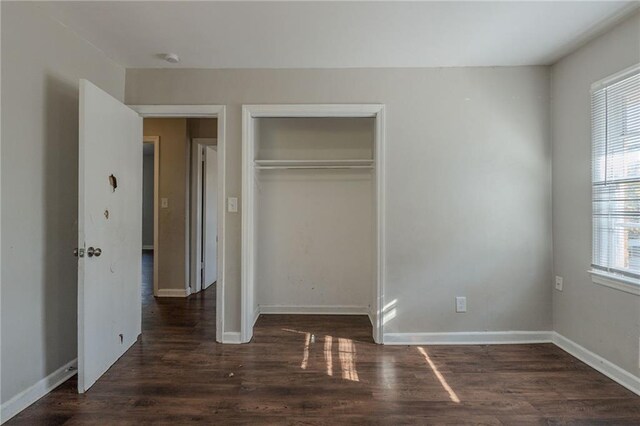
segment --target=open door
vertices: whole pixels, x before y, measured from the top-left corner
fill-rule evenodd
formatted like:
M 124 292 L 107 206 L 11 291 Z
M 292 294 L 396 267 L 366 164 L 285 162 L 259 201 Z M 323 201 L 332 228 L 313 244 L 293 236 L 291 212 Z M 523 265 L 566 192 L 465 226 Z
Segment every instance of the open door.
M 79 132 L 79 143 L 78 286 L 78 391 L 82 393 L 89 389 L 128 348 L 135 343 L 141 332 L 141 286 L 142 214 L 142 118 L 134 111 L 88 81 L 80 79 Z
M 205 146 L 205 152 L 204 203 L 203 213 L 204 221 L 204 265 L 205 265 L 203 277 L 202 288 L 204 289 L 217 281 L 217 251 L 218 247 L 217 224 L 218 172 L 218 159 L 216 146 Z

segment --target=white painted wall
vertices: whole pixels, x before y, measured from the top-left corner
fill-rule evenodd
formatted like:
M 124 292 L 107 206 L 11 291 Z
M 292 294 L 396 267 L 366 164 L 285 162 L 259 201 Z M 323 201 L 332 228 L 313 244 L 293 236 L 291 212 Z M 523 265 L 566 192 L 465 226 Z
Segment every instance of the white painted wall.
M 295 312 L 300 308 L 324 308 L 328 312 L 367 311 L 373 296 L 374 248 L 374 173 L 366 170 L 267 170 L 258 172 L 255 180 L 256 208 L 256 303 L 271 310 Z M 256 158 L 262 160 L 301 160 L 372 159 L 374 142 L 374 119 L 326 118 L 302 119 L 257 118 Z
M 553 245 L 555 274 L 563 276 L 564 292 L 554 291 L 553 300 L 554 329 L 559 333 L 639 377 L 640 297 L 593 284 L 587 272 L 591 266 L 591 134 L 590 87 L 592 83 L 640 62 L 640 12 L 636 14 L 555 64 L 552 69 L 553 200 Z
M 132 104 L 227 104 L 227 195 L 233 197 L 241 193 L 241 105 L 271 103 L 384 103 L 387 107 L 387 254 L 386 299 L 396 303 L 396 317 L 387 322 L 385 332 L 417 332 L 502 330 L 551 330 L 551 151 L 549 129 L 549 72 L 547 67 L 520 67 L 512 68 L 240 70 L 193 70 L 127 69 L 126 102 Z M 225 332 L 240 331 L 240 214 L 227 213 L 226 255 Z M 468 313 L 454 313 L 454 296 L 468 296 Z
M 78 78 L 87 78 L 119 99 L 123 99 L 125 70 L 107 58 L 98 50 L 55 21 L 43 14 L 38 6 L 30 3 L 2 2 L 2 150 L 1 154 L 2 188 L 2 295 L 1 318 L 2 328 L 1 399 L 4 403 L 75 358 L 77 354 L 77 284 L 76 259 L 71 255 L 77 240 L 78 181 Z

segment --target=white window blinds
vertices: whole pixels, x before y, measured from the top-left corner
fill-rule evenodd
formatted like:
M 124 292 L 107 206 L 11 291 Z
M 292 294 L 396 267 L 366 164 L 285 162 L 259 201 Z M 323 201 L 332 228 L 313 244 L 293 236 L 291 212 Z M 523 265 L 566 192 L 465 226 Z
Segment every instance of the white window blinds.
M 604 86 L 600 86 L 592 92 L 592 185 L 593 243 L 592 264 L 593 268 L 640 279 L 640 70 L 636 69 L 633 73 Z

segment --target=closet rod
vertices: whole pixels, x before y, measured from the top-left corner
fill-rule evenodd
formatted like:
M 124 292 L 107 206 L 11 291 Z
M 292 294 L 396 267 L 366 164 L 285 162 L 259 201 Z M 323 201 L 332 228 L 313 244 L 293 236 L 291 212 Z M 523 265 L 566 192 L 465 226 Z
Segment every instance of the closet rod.
M 371 165 L 346 165 L 324 166 L 318 165 L 314 166 L 310 165 L 308 166 L 255 166 L 256 169 L 261 170 L 291 169 L 372 169 L 375 167 Z

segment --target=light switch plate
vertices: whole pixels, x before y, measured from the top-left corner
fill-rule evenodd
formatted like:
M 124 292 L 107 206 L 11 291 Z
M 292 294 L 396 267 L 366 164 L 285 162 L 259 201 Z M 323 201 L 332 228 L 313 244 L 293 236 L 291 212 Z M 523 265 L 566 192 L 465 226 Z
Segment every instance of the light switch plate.
M 457 297 L 455 298 L 456 304 L 456 312 L 459 313 L 463 313 L 467 312 L 467 302 L 466 297 Z
M 555 279 L 555 289 L 559 291 L 563 291 L 563 277 L 559 276 L 556 276 Z
M 228 200 L 228 212 L 232 212 L 233 213 L 238 212 L 238 199 L 235 197 L 229 197 Z
M 161 208 L 168 208 L 168 198 L 161 198 Z

